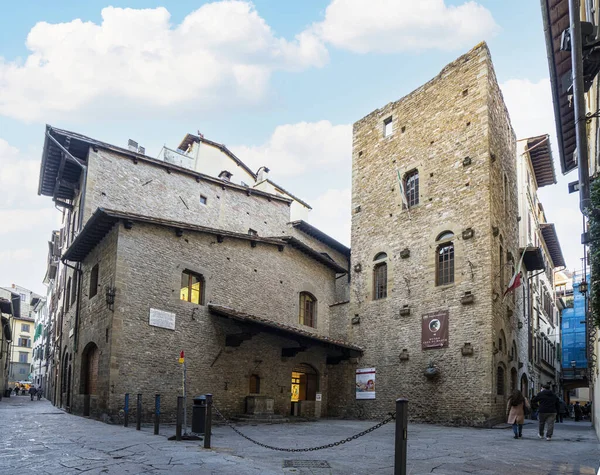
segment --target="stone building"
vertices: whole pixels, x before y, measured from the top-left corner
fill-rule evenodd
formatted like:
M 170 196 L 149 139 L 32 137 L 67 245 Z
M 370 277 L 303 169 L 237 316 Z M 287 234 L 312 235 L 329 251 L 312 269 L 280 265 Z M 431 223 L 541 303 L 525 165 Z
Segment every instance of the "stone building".
M 201 172 L 194 166 L 151 158 L 140 152 L 113 146 L 78 134 L 48 127 L 41 166 L 39 194 L 50 196 L 63 210 L 62 239 L 59 244 L 62 266 L 49 259 L 56 289 L 50 312 L 56 316 L 53 334 L 55 403 L 77 413 L 113 419 L 123 407 L 125 394 L 142 393 L 148 404 L 155 393 L 162 394 L 161 413 L 172 419 L 177 397 L 182 391 L 182 370 L 177 361 L 181 350 L 185 352 L 189 395 L 212 393 L 218 406 L 228 415 L 244 413 L 256 405 L 275 414 L 326 415 L 330 398 L 329 379 L 341 362 L 360 356 L 362 348 L 343 339 L 340 321 L 344 317 L 342 301 L 348 300 L 347 276 L 350 250 L 302 220 L 290 220 L 294 198 L 233 182 L 230 170 L 240 166 L 238 157 L 220 163 L 218 178 Z
M 348 331 L 352 339 L 366 348 L 359 365 L 343 365 L 347 372 L 336 408 L 341 413 L 380 417 L 392 409 L 397 396 L 410 399 L 410 417 L 422 421 L 477 425 L 486 425 L 503 420 L 510 387 L 508 377 L 514 364 L 511 342 L 518 337 L 516 322 L 521 311 L 521 300 L 515 294 L 502 298 L 518 255 L 518 218 L 515 152 L 516 139 L 496 79 L 487 45 L 482 43 L 444 68 L 439 75 L 405 97 L 376 110 L 353 125 L 352 260 Z M 376 385 L 375 399 L 356 399 L 352 373 L 363 368 L 372 372 Z
M 524 303 L 523 321 L 519 322 L 521 328 L 526 327 L 528 339 L 522 340 L 518 353 L 519 366 L 523 367 L 527 360 L 526 372 L 520 375 L 521 390 L 530 398 L 539 391 L 542 384 L 550 384 L 557 393 L 561 382 L 560 345 L 560 302 L 556 297 L 554 279 L 555 269 L 564 268 L 565 264 L 554 224 L 547 222 L 544 208 L 538 196 L 539 188 L 555 185 L 556 181 L 552 154 L 548 135 L 520 139 L 517 143 L 517 165 L 519 208 L 519 252 L 523 254 L 523 285 L 520 290 Z

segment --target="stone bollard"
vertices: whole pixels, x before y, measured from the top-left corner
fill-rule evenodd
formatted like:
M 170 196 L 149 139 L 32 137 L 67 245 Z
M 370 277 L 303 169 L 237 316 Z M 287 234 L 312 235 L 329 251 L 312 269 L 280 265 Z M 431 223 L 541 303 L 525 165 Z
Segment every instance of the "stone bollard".
M 394 475 L 407 475 L 407 441 L 408 399 L 396 399 L 396 416 L 395 439 L 395 454 Z

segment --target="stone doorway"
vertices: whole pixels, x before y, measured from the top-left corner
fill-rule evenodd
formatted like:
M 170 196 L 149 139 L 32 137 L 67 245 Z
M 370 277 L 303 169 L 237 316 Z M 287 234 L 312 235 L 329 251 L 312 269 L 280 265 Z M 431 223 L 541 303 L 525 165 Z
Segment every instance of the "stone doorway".
M 518 389 L 518 374 L 516 369 L 512 367 L 511 372 L 511 393 L 516 389 Z
M 306 413 L 314 412 L 314 407 L 314 403 L 318 389 L 318 374 L 315 368 L 307 364 L 301 364 L 293 368 L 291 376 L 291 402 L 290 415 L 310 415 Z M 313 410 L 311 411 L 311 406 Z

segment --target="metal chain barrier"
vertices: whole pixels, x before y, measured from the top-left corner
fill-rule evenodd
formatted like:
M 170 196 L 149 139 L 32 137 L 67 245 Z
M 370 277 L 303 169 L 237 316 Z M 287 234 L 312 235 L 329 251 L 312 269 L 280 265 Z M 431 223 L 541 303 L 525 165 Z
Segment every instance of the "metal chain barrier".
M 332 443 L 316 447 L 300 448 L 286 448 L 271 446 L 255 440 L 244 434 L 235 427 L 232 422 L 228 421 L 213 403 L 213 407 L 218 416 L 236 433 L 249 441 L 255 444 L 268 449 L 287 452 L 310 452 L 335 447 L 357 439 L 371 432 L 372 432 L 395 419 L 396 413 L 391 411 L 388 416 L 381 422 L 363 431 L 345 439 Z

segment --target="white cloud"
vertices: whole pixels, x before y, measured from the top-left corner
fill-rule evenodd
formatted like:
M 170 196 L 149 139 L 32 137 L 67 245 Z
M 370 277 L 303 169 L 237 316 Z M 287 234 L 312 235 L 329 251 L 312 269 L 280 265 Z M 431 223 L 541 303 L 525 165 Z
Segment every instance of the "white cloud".
M 578 194 L 568 194 L 567 183 L 576 179 L 576 175 L 572 174 L 568 176 L 561 175 L 550 84 L 549 79 L 543 79 L 537 82 L 533 82 L 527 79 L 511 79 L 500 85 L 517 138 L 525 138 L 538 135 L 549 134 L 557 179 L 557 184 L 541 188 L 538 193 L 546 214 L 547 220 L 554 223 L 566 264 L 572 270 L 577 270 L 581 268 L 580 258 L 583 253 L 583 248 L 580 243 L 580 236 L 582 232 L 582 217 L 579 211 Z
M 274 175 L 279 176 L 299 175 L 309 170 L 321 169 L 319 170 L 331 169 L 338 166 L 351 167 L 352 125 L 332 125 L 329 121 L 324 120 L 317 122 L 303 122 L 278 126 L 266 143 L 258 146 L 231 146 L 232 151 L 254 170 L 263 165 L 269 167 Z
M 313 209 L 309 215 L 309 222 L 327 234 L 345 245 L 350 246 L 351 222 L 351 188 L 343 189 L 330 189 L 313 201 Z
M 19 153 L 18 149 L 8 144 L 6 140 L 0 138 L 0 209 L 10 206 L 22 206 L 26 203 L 30 203 L 37 196 L 37 186 L 39 174 L 39 161 L 25 158 Z
M 107 109 L 114 107 L 125 112 L 137 107 L 138 111 L 219 106 L 229 102 L 238 104 L 258 101 L 265 95 L 271 73 L 275 70 L 297 70 L 325 64 L 328 58 L 327 50 L 311 31 L 302 32 L 290 41 L 277 37 L 250 2 L 225 0 L 206 4 L 185 17 L 181 24 L 174 26 L 170 23 L 170 13 L 164 8 L 138 9 L 107 7 L 102 10 L 102 22 L 98 24 L 76 20 L 61 24 L 38 23 L 30 30 L 26 45 L 31 52 L 24 62 L 0 60 L 0 114 L 27 121 L 41 120 L 49 115 L 64 115 L 86 108 Z
M 326 10 L 324 20 L 313 25 L 313 30 L 325 41 L 337 47 L 359 53 L 394 53 L 404 51 L 421 51 L 429 49 L 451 50 L 472 45 L 495 34 L 499 28 L 488 10 L 472 0 L 457 6 L 448 6 L 444 0 L 333 0 Z

